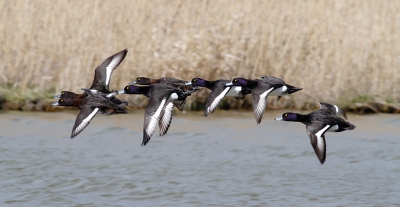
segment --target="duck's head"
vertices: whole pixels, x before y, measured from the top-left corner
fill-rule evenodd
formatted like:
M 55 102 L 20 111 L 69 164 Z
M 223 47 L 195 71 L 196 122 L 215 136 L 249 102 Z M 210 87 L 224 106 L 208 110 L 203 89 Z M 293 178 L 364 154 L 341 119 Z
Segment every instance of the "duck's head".
M 66 98 L 62 98 L 57 101 L 59 102 L 54 102 L 50 105 L 55 106 L 73 106 L 75 103 L 76 99 Z
M 246 79 L 242 78 L 234 78 L 231 82 L 226 84 L 226 86 L 245 86 L 249 83 L 248 82 Z
M 205 80 L 201 78 L 193 78 L 192 80 L 184 84 L 189 85 L 204 87 L 206 86 L 206 80 Z
M 125 86 L 123 90 L 118 91 L 118 94 L 137 94 L 141 93 L 139 91 L 140 86 L 132 85 L 129 85 Z
M 297 115 L 296 113 L 286 112 L 287 113 L 283 113 L 281 117 L 276 118 L 275 120 L 280 121 L 297 121 Z
M 134 84 L 143 85 L 150 85 L 150 78 L 143 77 L 139 77 L 137 78 L 136 79 L 136 80 L 128 84 L 132 85 Z
M 67 98 L 74 99 L 76 94 L 72 92 L 68 91 L 62 91 L 61 93 L 53 97 L 56 98 L 64 98 L 69 99 Z

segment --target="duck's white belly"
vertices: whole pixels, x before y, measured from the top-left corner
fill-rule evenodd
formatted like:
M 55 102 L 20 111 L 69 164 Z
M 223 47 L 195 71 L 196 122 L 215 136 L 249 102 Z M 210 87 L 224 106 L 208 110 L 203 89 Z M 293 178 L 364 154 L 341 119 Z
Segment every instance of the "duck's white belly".
M 339 126 L 337 125 L 332 126 L 328 131 L 331 132 L 336 132 L 334 131 L 339 129 Z
M 269 96 L 280 96 L 288 94 L 286 93 L 287 89 L 287 86 L 283 86 L 281 87 L 276 89 L 269 94 Z
M 227 96 L 231 96 L 236 97 L 241 96 L 240 94 L 242 90 L 242 87 L 240 86 L 233 86 L 228 92 L 226 95 Z

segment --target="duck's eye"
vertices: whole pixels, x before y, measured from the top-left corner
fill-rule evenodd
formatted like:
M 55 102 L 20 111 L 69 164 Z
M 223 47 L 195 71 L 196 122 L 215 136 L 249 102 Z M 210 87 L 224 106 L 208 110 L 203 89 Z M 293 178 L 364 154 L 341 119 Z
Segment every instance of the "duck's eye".
M 64 102 L 64 100 L 62 99 L 60 99 L 60 102 Z
M 66 93 L 62 92 L 60 93 L 63 95 Z
M 284 115 L 285 117 L 289 115 L 285 113 Z
M 196 82 L 196 79 L 191 80 L 194 82 Z
M 137 78 L 138 81 L 140 81 L 140 78 Z
M 234 82 L 237 82 L 237 79 L 234 79 Z
M 129 88 L 129 86 L 127 86 L 126 85 L 125 90 L 128 90 Z

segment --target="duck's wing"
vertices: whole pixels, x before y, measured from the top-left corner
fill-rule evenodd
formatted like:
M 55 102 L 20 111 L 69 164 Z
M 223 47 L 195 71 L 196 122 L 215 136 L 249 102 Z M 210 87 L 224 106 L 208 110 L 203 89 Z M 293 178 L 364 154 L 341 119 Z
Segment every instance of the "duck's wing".
M 71 137 L 72 138 L 74 138 L 76 136 L 88 126 L 90 122 L 98 112 L 99 110 L 99 108 L 93 108 L 89 106 L 83 106 L 75 121 L 75 123 L 72 130 Z
M 267 85 L 260 84 L 252 90 L 253 101 L 252 102 L 254 113 L 257 124 L 261 124 L 260 123 L 262 119 L 263 113 L 266 107 L 267 103 L 267 97 L 272 91 L 276 89 L 275 87 L 271 87 L 271 85 L 268 89 Z M 267 90 L 264 89 L 267 88 Z
M 216 108 L 217 108 L 221 101 L 231 89 L 233 87 L 229 86 L 226 86 L 228 87 L 215 87 L 214 89 L 209 95 L 207 99 L 206 105 L 205 107 L 204 116 L 206 116 L 210 113 L 213 113 Z
M 320 109 L 324 109 L 332 111 L 333 113 L 337 115 L 345 118 L 346 120 L 347 118 L 345 111 L 338 107 L 338 106 L 331 104 L 327 103 L 319 102 L 320 106 Z
M 162 111 L 161 114 L 159 121 L 159 130 L 160 136 L 162 136 L 166 134 L 170 126 L 173 116 L 173 109 L 174 103 L 172 102 L 168 102 Z
M 113 71 L 118 67 L 125 57 L 128 51 L 126 49 L 113 55 L 108 58 L 101 63 L 95 70 L 95 74 L 93 82 L 90 88 L 91 89 L 95 89 L 99 91 L 104 92 L 109 91 L 109 85 Z
M 154 97 L 150 96 L 150 99 L 148 104 L 145 110 L 145 114 L 143 130 L 143 140 L 142 145 L 145 146 L 149 141 L 151 137 L 155 130 L 157 124 L 159 120 L 161 113 L 164 108 L 168 98 L 166 97 L 160 97 L 162 98 Z
M 310 141 L 318 158 L 322 165 L 325 161 L 326 157 L 326 143 L 324 133 L 329 130 L 331 126 L 319 121 L 313 121 L 312 124 L 308 125 L 306 128 L 307 133 L 310 139 Z
M 174 106 L 178 108 L 178 110 L 183 111 L 186 101 L 186 99 L 181 100 L 183 101 L 177 100 L 173 101 Z

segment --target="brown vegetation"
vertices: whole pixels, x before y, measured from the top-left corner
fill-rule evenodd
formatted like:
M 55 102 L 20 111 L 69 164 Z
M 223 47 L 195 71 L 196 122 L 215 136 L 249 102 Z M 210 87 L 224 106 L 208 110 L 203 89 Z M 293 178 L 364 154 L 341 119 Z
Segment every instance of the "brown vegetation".
M 80 91 L 80 88 L 89 86 L 93 78 L 93 70 L 107 57 L 125 48 L 130 51 L 113 76 L 110 88 L 118 90 L 138 76 L 160 77 L 169 76 L 188 80 L 194 77 L 209 79 L 231 79 L 238 76 L 249 78 L 256 78 L 262 75 L 271 75 L 285 79 L 290 84 L 304 88 L 303 90 L 278 101 L 274 98 L 270 99 L 270 107 L 288 107 L 301 108 L 311 102 L 324 101 L 338 104 L 347 102 L 354 97 L 365 95 L 391 102 L 400 102 L 400 20 L 400 1 L 307 1 L 286 1 L 274 0 L 264 1 L 228 0 L 210 1 L 164 0 L 146 1 L 142 0 L 86 1 L 73 0 L 65 1 L 29 0 L 0 1 L 0 87 L 5 91 L 23 90 L 40 94 L 46 92 L 57 93 L 62 90 Z M 196 101 L 204 103 L 206 89 L 191 98 L 188 105 Z M 143 101 L 137 96 L 120 96 L 138 104 Z M 237 107 L 245 107 L 246 101 L 227 100 Z

